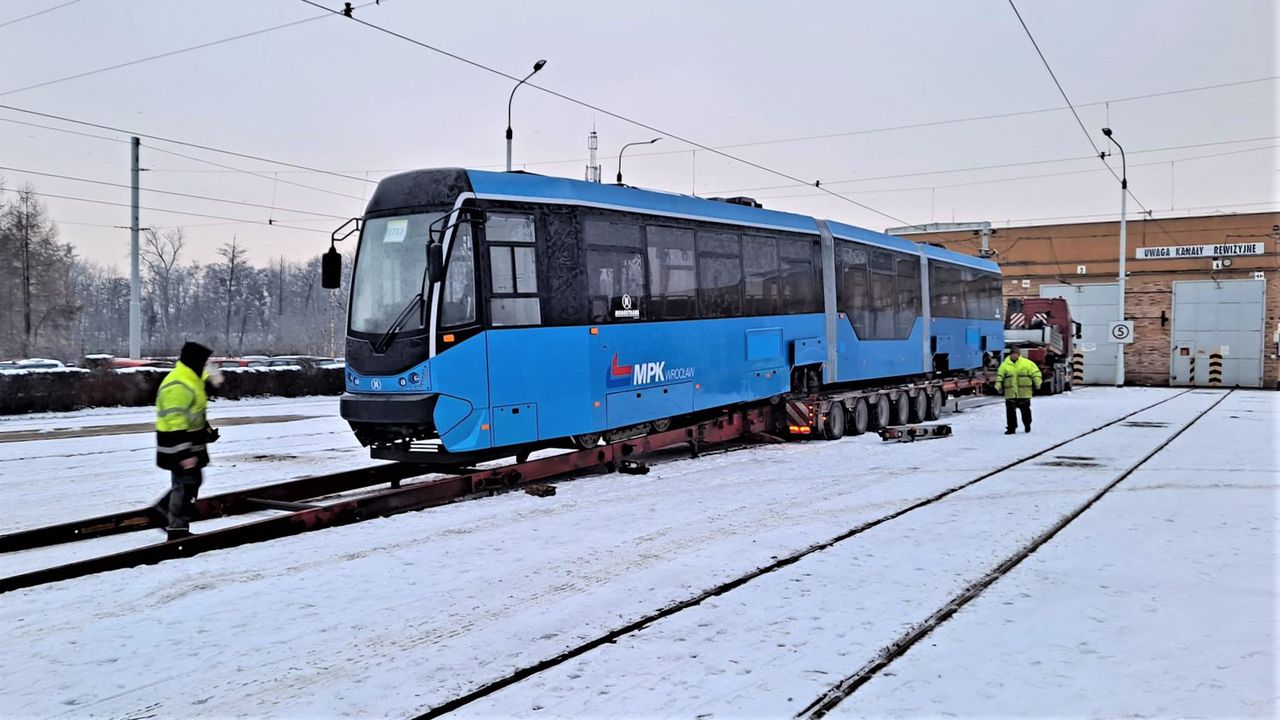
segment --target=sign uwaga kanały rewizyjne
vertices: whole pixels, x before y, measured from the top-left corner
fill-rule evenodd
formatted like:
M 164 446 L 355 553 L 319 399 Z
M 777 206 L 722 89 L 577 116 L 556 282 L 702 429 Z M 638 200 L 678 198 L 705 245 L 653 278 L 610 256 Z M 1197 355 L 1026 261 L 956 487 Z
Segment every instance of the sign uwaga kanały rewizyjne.
M 1265 245 L 1261 242 L 1250 243 L 1231 243 L 1200 245 L 1142 247 L 1135 250 L 1135 259 L 1160 259 L 1205 258 L 1247 255 L 1263 255 Z

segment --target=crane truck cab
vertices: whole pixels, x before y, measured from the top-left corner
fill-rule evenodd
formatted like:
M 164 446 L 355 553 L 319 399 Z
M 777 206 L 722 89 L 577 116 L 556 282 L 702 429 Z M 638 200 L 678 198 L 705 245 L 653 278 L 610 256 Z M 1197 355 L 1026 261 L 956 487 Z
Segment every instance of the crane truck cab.
M 1040 394 L 1049 395 L 1071 390 L 1075 341 L 1081 337 L 1081 325 L 1072 319 L 1067 301 L 1062 298 L 1013 298 L 1008 300 L 1005 318 L 1005 347 L 1021 347 L 1023 355 L 1039 366 L 1043 379 Z

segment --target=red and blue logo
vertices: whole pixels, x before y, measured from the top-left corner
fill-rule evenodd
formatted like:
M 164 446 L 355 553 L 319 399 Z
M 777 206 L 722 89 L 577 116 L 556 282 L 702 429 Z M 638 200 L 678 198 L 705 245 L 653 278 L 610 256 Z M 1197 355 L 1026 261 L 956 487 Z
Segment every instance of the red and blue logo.
M 693 378 L 694 369 L 690 367 L 666 369 L 666 361 L 644 362 L 627 365 L 619 365 L 619 354 L 614 354 L 606 378 L 606 385 L 611 388 L 644 385 L 652 383 L 659 383 L 678 380 L 688 380 Z
M 634 369 L 634 365 L 619 365 L 619 357 L 616 353 L 612 359 L 611 365 L 606 378 L 606 385 L 609 387 L 617 387 L 628 386 L 632 384 L 633 375 Z

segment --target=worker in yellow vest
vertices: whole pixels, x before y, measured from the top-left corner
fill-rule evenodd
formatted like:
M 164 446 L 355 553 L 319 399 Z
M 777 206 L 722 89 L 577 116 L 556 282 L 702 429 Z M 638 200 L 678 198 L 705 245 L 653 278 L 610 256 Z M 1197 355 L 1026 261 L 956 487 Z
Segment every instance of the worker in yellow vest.
M 170 540 L 179 539 L 190 535 L 189 525 L 202 479 L 201 469 L 209 463 L 206 445 L 217 440 L 219 431 L 209 426 L 206 416 L 207 398 L 204 368 L 212 350 L 200 344 L 188 341 L 184 344 L 177 364 L 161 383 L 156 399 L 157 465 L 171 472 L 171 490 L 157 504 L 157 508 L 167 519 L 167 532 Z
M 1030 432 L 1032 423 L 1031 400 L 1035 390 L 1039 389 L 1042 383 L 1042 374 L 1037 364 L 1022 356 L 1019 348 L 1013 347 L 998 369 L 995 390 L 1004 394 L 1006 406 L 1006 435 L 1016 434 L 1017 414 L 1020 413 L 1025 432 Z

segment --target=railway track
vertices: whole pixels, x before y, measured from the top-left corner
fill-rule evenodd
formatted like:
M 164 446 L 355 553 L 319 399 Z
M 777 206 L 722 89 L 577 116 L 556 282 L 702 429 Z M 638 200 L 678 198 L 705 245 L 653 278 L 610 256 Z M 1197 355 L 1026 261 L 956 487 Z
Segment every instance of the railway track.
M 686 444 L 696 455 L 703 447 L 759 437 L 769 428 L 769 408 L 761 407 L 718 416 L 688 426 L 581 450 L 458 475 L 438 476 L 438 470 L 405 463 L 393 463 L 352 471 L 309 477 L 206 497 L 197 501 L 194 522 L 275 510 L 280 514 L 155 544 L 0 578 L 0 593 L 106 572 L 200 554 L 442 505 L 511 490 L 536 482 L 564 478 L 599 467 L 627 470 L 643 455 Z M 0 536 L 0 555 L 163 527 L 163 519 L 154 508 L 144 507 Z M 430 475 L 437 475 L 408 485 L 404 481 Z M 364 490 L 360 495 L 341 495 Z
M 981 595 L 986 589 L 1013 570 L 1023 561 L 1092 507 L 1100 500 L 1225 400 L 1235 390 L 1229 390 L 1127 469 L 1054 524 L 1022 546 L 976 581 L 970 584 L 922 622 L 913 627 L 880 652 L 879 656 L 839 682 L 797 714 L 798 718 L 822 718 L 853 693 L 952 617 L 963 607 Z
M 357 470 L 304 478 L 207 497 L 197 501 L 193 522 L 272 511 L 279 514 L 195 534 L 185 539 L 162 542 L 0 578 L 0 593 L 121 569 L 160 562 L 436 506 L 510 490 L 535 482 L 564 479 L 595 468 L 636 469 L 640 456 L 675 446 L 688 445 L 695 457 L 711 445 L 730 452 L 734 443 L 783 442 L 773 433 L 782 422 L 772 403 L 705 416 L 684 427 L 611 442 L 597 447 L 488 469 L 426 479 L 402 486 L 403 481 L 440 473 L 439 469 L 410 463 L 394 463 Z M 155 508 L 145 507 L 0 536 L 0 555 L 162 527 L 163 520 Z M 894 416 L 900 424 L 907 422 L 907 391 L 923 394 L 925 388 L 953 393 L 973 392 L 987 382 L 986 377 L 941 380 L 889 390 L 881 388 L 837 392 L 830 396 L 806 398 L 809 407 L 887 393 L 899 393 L 903 402 Z M 371 489 L 388 483 L 388 489 Z
M 827 540 L 810 546 L 676 603 L 665 606 L 632 622 L 579 644 L 554 656 L 516 670 L 422 713 L 415 720 L 427 720 L 444 716 L 520 682 L 637 632 L 655 623 L 701 604 L 789 566 L 809 556 L 843 543 L 876 527 L 932 505 L 958 492 L 1042 457 L 1071 443 L 1124 422 L 1133 417 L 1192 392 L 1188 389 L 1085 431 L 1044 449 L 1027 455 L 873 520 L 865 522 Z M 960 600 L 954 600 L 928 620 L 905 635 L 877 657 L 878 667 L 867 666 L 841 681 L 802 712 L 819 717 L 890 662 L 987 587 L 1091 506 L 1099 498 L 1152 457 L 1224 399 L 1224 395 L 1082 505 L 998 567 L 981 580 L 968 587 Z M 825 709 L 819 709 L 826 702 L 832 703 Z

